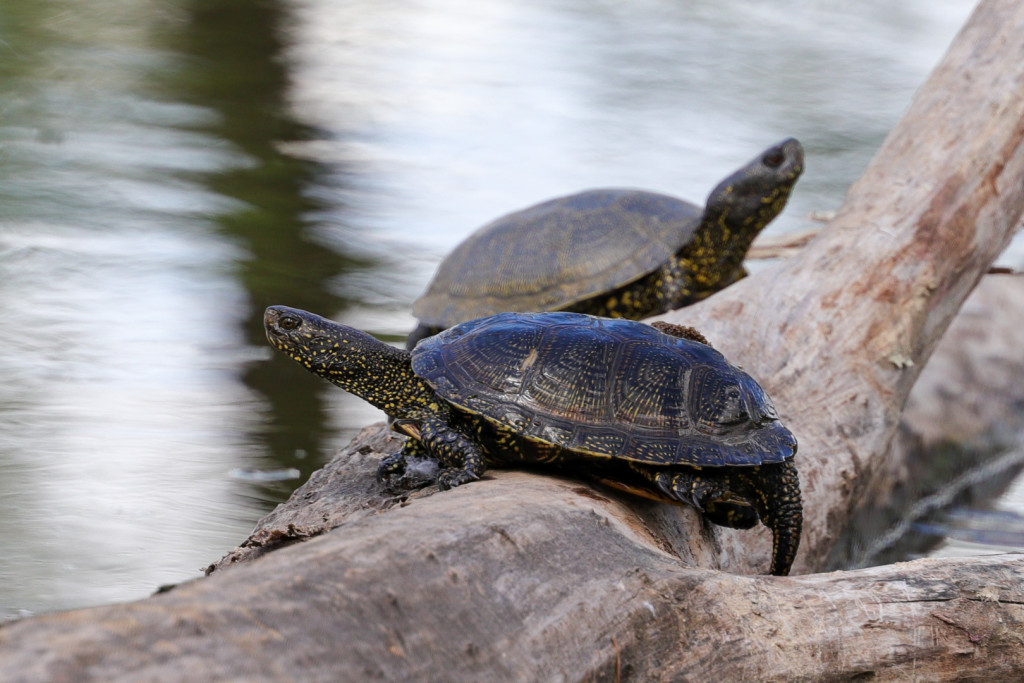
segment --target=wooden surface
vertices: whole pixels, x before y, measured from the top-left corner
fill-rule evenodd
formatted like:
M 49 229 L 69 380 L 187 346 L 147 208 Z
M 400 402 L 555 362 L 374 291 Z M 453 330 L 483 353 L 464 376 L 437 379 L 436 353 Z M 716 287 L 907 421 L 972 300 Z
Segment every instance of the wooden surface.
M 0 629 L 0 679 L 5 681 L 220 680 L 443 680 L 447 681 L 534 680 L 848 680 L 856 675 L 925 680 L 1008 680 L 1024 671 L 1024 559 L 1001 556 L 950 561 L 926 560 L 859 571 L 785 578 L 739 576 L 683 566 L 631 509 L 568 481 L 505 471 L 495 478 L 351 522 L 340 529 L 145 601 L 33 619 Z
M 805 531 L 794 572 L 818 571 L 851 514 L 883 465 L 909 391 L 961 303 L 1020 226 L 1024 199 L 1024 39 L 1024 3 L 996 0 L 981 3 L 941 61 L 828 226 L 796 257 L 771 270 L 746 279 L 698 305 L 662 316 L 669 321 L 697 326 L 726 356 L 735 359 L 768 390 L 784 420 L 800 441 L 798 460 L 805 501 Z M 749 573 L 763 565 L 768 546 L 761 542 L 753 553 L 739 532 L 720 533 L 729 571 Z

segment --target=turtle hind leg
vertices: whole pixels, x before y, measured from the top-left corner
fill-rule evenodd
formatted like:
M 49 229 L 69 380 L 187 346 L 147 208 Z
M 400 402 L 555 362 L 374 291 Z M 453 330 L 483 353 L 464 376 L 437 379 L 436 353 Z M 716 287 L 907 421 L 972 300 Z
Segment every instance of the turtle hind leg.
M 765 524 L 773 531 L 773 551 L 771 569 L 771 574 L 779 576 L 788 575 L 798 549 L 802 530 L 802 505 L 798 474 L 791 459 L 780 463 L 759 466 L 752 482 L 755 491 L 758 511 Z
M 711 501 L 707 503 L 703 511 L 704 516 L 711 522 L 721 526 L 739 529 L 751 529 L 759 523 L 759 517 L 755 509 L 751 505 Z
M 703 512 L 710 521 L 723 526 L 743 529 L 752 528 L 759 519 L 773 532 L 773 547 L 770 574 L 783 576 L 788 574 L 798 549 L 802 527 L 802 507 L 798 476 L 792 460 L 785 462 L 746 468 L 657 468 L 635 465 L 633 469 L 654 484 L 657 489 L 670 498 L 692 505 Z
M 653 485 L 663 498 L 674 502 L 685 503 L 697 508 L 710 522 L 722 526 L 740 529 L 748 529 L 757 525 L 760 520 L 758 513 L 751 501 L 735 493 L 727 480 L 713 470 L 662 468 L 650 468 L 635 464 L 632 469 Z

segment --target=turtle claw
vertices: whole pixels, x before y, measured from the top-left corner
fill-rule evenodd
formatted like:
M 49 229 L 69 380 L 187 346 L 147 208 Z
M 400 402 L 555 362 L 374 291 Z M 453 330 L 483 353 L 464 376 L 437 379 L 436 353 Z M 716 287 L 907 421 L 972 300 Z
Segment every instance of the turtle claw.
M 376 479 L 378 483 L 387 483 L 392 476 L 401 476 L 406 470 L 405 453 L 399 452 L 384 458 L 378 467 L 376 474 Z
M 480 480 L 480 475 L 465 469 L 445 469 L 437 476 L 437 482 L 439 489 L 443 491 L 473 481 Z

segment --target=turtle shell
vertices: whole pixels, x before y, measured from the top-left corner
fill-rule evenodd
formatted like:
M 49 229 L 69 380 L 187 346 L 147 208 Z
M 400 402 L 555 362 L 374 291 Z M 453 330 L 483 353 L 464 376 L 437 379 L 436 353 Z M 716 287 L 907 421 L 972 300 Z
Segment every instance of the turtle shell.
M 624 286 L 655 270 L 691 240 L 702 218 L 703 208 L 670 196 L 638 190 L 598 189 L 554 199 L 501 217 L 479 229 L 463 242 L 442 262 L 426 293 L 413 304 L 413 313 L 424 324 L 443 327 L 498 311 L 557 310 L 593 296 Z
M 580 456 L 620 458 L 657 465 L 750 466 L 784 461 L 796 453 L 796 439 L 781 423 L 769 398 L 751 377 L 730 363 L 709 345 L 668 335 L 642 323 L 565 312 L 528 314 L 505 313 L 463 323 L 421 342 L 412 353 L 413 370 L 451 404 L 535 442 L 555 445 Z

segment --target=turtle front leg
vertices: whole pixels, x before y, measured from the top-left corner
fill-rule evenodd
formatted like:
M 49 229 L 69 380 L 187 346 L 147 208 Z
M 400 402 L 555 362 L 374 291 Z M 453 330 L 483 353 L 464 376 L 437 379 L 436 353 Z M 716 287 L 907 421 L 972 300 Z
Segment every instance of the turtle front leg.
M 486 463 L 482 449 L 479 445 L 441 420 L 432 419 L 424 421 L 420 427 L 422 443 L 428 453 L 439 461 L 442 468 L 437 478 L 439 489 L 444 490 L 479 479 L 486 469 Z
M 406 471 L 406 461 L 407 457 L 424 456 L 426 452 L 421 442 L 417 439 L 413 437 L 408 437 L 399 452 L 383 458 L 377 470 L 376 477 L 378 482 L 384 483 L 393 476 L 401 476 Z
M 651 275 L 656 283 L 654 288 L 657 301 L 657 312 L 673 310 L 695 303 L 736 282 L 746 276 L 746 271 L 741 265 L 738 269 L 720 261 L 714 250 L 695 251 L 691 250 L 683 257 L 675 256 Z

